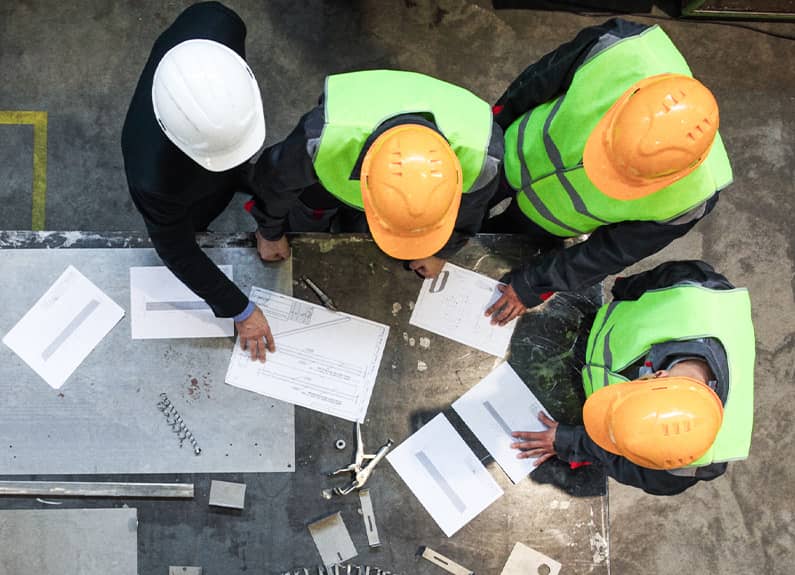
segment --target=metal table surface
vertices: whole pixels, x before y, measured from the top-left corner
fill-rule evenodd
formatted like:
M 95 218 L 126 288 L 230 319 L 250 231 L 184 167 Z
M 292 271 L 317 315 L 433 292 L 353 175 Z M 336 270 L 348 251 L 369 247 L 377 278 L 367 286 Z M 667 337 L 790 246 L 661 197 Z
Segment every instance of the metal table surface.
M 494 357 L 409 325 L 410 313 L 423 280 L 381 252 L 367 236 L 303 235 L 292 237 L 294 279 L 307 274 L 329 294 L 341 310 L 390 325 L 390 334 L 362 433 L 369 452 L 391 437 L 398 444 L 442 411 L 491 472 L 506 494 L 451 538 L 445 536 L 387 462 L 382 462 L 368 482 L 382 547 L 369 549 L 356 495 L 324 500 L 320 491 L 345 481 L 327 479 L 324 473 L 350 463 L 353 446 L 353 426 L 346 421 L 298 407 L 295 411 L 296 463 L 295 473 L 74 476 L 17 476 L 12 479 L 195 482 L 197 494 L 193 500 L 60 499 L 60 508 L 118 507 L 123 505 L 138 508 L 139 573 L 146 575 L 167 574 L 169 565 L 199 565 L 206 575 L 247 573 L 280 574 L 321 563 L 306 524 L 340 510 L 359 554 L 351 563 L 375 566 L 393 573 L 420 574 L 443 573 L 439 568 L 414 556 L 424 544 L 482 575 L 499 574 L 514 544 L 519 541 L 563 563 L 562 574 L 609 573 L 606 478 L 594 465 L 572 471 L 562 462 L 550 461 L 514 486 L 449 406 L 497 365 Z M 558 421 L 579 423 L 582 391 L 578 367 L 591 319 L 602 299 L 599 285 L 581 294 L 559 294 L 520 320 L 510 346 L 509 362 Z M 150 247 L 147 237 L 133 233 L 37 232 L 0 232 L 0 249 Z M 522 237 L 482 235 L 471 241 L 452 262 L 499 279 L 521 260 L 531 257 L 536 251 Z M 241 511 L 207 507 L 211 478 L 246 483 L 246 507 Z M 253 246 L 252 235 L 201 235 L 203 247 Z M 31 497 L 0 497 L 0 508 L 14 509 L 51 507 Z M 316 302 L 313 293 L 293 279 L 294 296 Z M 346 440 L 350 448 L 340 452 L 333 445 L 339 437 Z

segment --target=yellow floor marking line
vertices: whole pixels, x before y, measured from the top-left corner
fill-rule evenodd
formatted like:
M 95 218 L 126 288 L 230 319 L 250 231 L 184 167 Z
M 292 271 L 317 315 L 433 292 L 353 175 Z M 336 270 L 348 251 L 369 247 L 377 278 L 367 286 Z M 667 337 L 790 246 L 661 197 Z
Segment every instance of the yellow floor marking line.
M 32 200 L 32 222 L 31 229 L 35 231 L 43 230 L 45 225 L 46 192 L 47 178 L 47 142 L 48 114 L 44 111 L 0 111 L 0 125 L 32 125 L 34 130 L 33 153 L 33 177 Z

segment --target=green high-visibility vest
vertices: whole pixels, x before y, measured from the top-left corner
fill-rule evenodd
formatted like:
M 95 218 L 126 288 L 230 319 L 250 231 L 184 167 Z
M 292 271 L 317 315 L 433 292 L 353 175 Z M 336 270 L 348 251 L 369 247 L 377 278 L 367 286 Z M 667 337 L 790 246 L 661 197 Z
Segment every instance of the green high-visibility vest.
M 470 92 L 462 88 L 418 73 L 388 70 L 374 70 L 327 76 L 325 88 L 325 123 L 314 162 L 314 169 L 324 188 L 348 205 L 363 209 L 359 180 L 350 178 L 367 139 L 383 121 L 402 114 L 411 113 L 431 116 L 436 126 L 450 144 L 461 164 L 463 179 L 463 193 L 470 191 L 486 161 L 492 126 L 492 114 L 488 104 Z
M 562 237 L 572 237 L 614 222 L 639 220 L 666 221 L 686 213 L 732 182 L 732 171 L 721 137 L 717 133 L 708 157 L 696 170 L 680 180 L 648 196 L 634 200 L 618 200 L 601 193 L 588 178 L 582 164 L 583 151 L 589 135 L 606 112 L 631 85 L 644 78 L 663 73 L 692 74 L 683 57 L 660 27 L 653 26 L 638 35 L 622 39 L 609 36 L 598 45 L 575 73 L 570 87 L 566 93 L 533 109 L 516 120 L 505 132 L 505 172 L 509 183 L 518 192 L 516 201 L 525 215 L 550 233 Z
M 709 337 L 718 339 L 724 347 L 728 361 L 729 383 L 722 424 L 715 441 L 707 453 L 690 465 L 701 466 L 711 463 L 746 458 L 749 452 L 753 418 L 753 383 L 755 352 L 755 341 L 751 315 L 750 300 L 746 289 L 714 290 L 694 285 L 687 285 L 648 291 L 635 301 L 616 301 L 602 307 L 597 315 L 589 337 L 586 353 L 586 363 L 582 373 L 586 397 L 605 386 L 629 381 L 619 373 L 646 355 L 652 345 L 673 340 L 683 341 Z

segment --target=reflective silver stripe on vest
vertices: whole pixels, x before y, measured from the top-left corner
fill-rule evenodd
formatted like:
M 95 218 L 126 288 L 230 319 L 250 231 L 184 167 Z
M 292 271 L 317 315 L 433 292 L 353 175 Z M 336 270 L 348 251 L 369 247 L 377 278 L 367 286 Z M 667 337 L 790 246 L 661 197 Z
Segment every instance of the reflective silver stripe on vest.
M 582 199 L 564 173 L 565 168 L 559 150 L 552 139 L 549 132 L 552 121 L 559 110 L 565 98 L 565 93 L 558 100 L 553 107 L 548 116 L 543 127 L 543 139 L 546 152 L 556 171 L 556 176 L 564 189 L 565 189 L 576 212 L 580 214 L 605 224 L 611 223 L 592 214 L 585 205 Z
M 612 363 L 612 353 L 610 349 L 610 336 L 612 331 L 615 326 L 611 326 L 605 336 L 603 353 L 605 366 L 604 370 L 603 383 L 603 387 L 607 387 L 609 385 L 609 381 L 608 374 L 611 373 Z
M 609 304 L 601 325 L 594 337 L 594 341 L 598 341 L 602 331 L 605 327 L 610 316 L 619 302 L 614 301 Z M 588 374 L 588 378 L 591 383 L 591 387 L 593 388 L 593 377 L 591 368 L 593 361 L 593 357 L 596 347 L 591 349 L 590 356 L 586 358 Z M 605 378 L 607 377 L 606 374 L 609 367 L 609 363 L 603 362 L 607 365 L 600 366 L 605 370 Z
M 517 152 L 520 162 L 521 184 L 521 191 L 528 199 L 539 214 L 543 217 L 557 226 L 575 235 L 579 235 L 583 232 L 565 224 L 553 215 L 534 190 L 531 183 L 532 179 L 523 150 L 526 127 L 532 113 L 532 111 L 526 113 L 518 128 L 517 135 Z

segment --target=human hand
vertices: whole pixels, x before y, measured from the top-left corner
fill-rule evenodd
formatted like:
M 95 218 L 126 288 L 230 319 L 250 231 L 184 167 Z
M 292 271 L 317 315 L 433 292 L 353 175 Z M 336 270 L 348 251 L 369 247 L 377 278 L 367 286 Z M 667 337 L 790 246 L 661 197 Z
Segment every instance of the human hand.
M 525 313 L 527 307 L 522 303 L 513 287 L 510 285 L 498 285 L 498 290 L 503 294 L 495 303 L 486 310 L 485 314 L 487 317 L 493 314 L 491 321 L 492 325 L 498 324 L 502 327 L 515 318 Z
M 262 260 L 267 261 L 275 261 L 286 260 L 290 255 L 290 247 L 285 235 L 279 239 L 273 241 L 264 239 L 258 229 L 255 233 L 257 244 L 257 250 Z
M 516 442 L 511 444 L 511 448 L 522 451 L 516 457 L 520 459 L 537 458 L 533 467 L 537 467 L 549 459 L 556 455 L 554 444 L 558 423 L 551 419 L 543 412 L 539 412 L 538 418 L 548 429 L 538 432 L 523 432 L 519 431 L 511 433 L 513 437 L 524 440 Z
M 436 278 L 447 261 L 435 256 L 431 256 L 426 258 L 415 260 L 409 262 L 409 268 L 425 278 Z
M 240 322 L 235 322 L 240 338 L 241 349 L 249 351 L 252 360 L 259 359 L 261 362 L 265 361 L 266 353 L 266 349 L 271 352 L 275 352 L 275 346 L 273 336 L 268 323 L 263 313 L 255 304 L 253 313 L 246 319 Z

